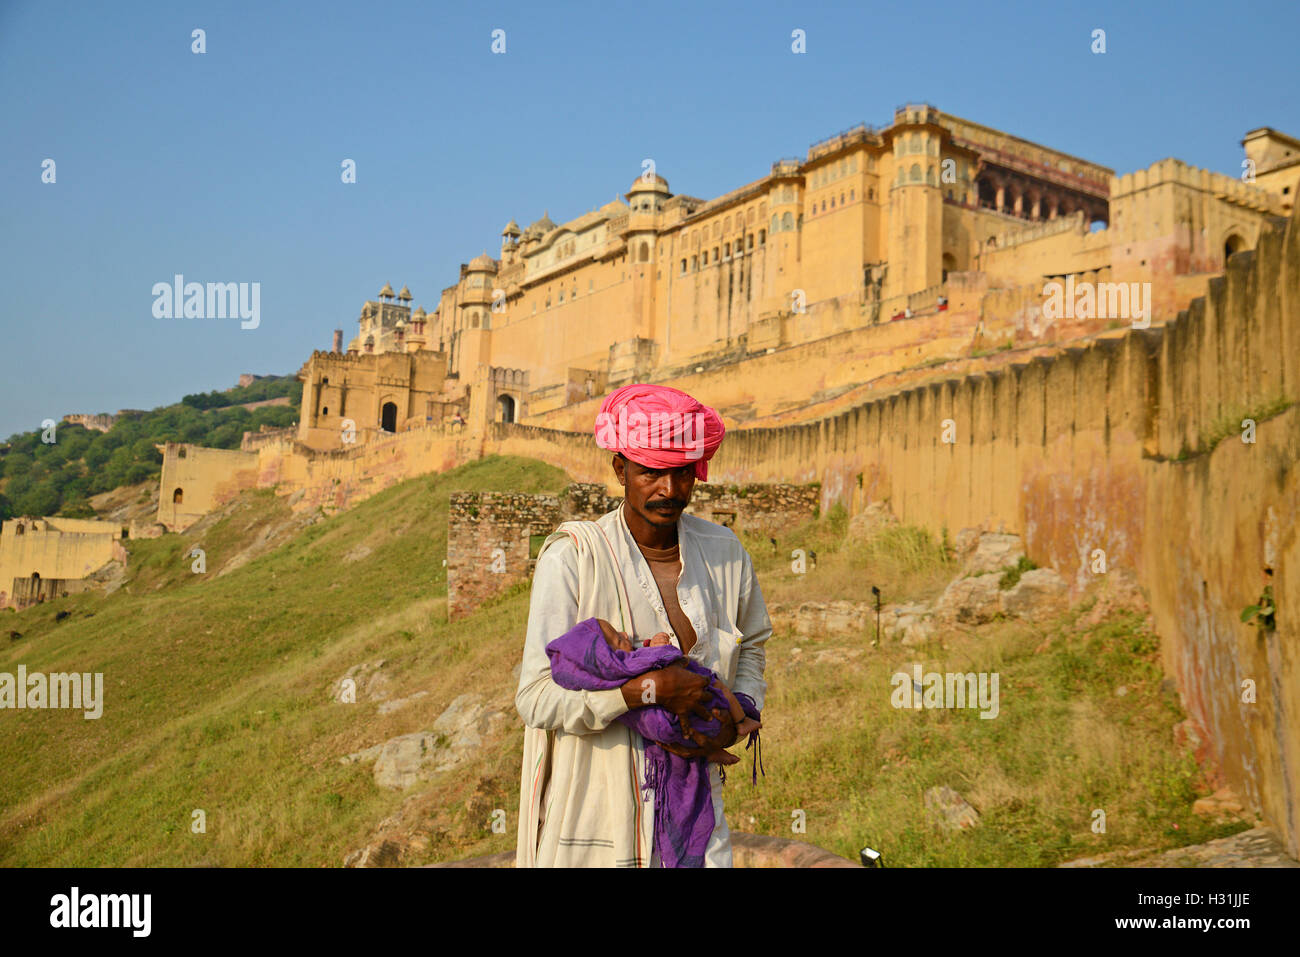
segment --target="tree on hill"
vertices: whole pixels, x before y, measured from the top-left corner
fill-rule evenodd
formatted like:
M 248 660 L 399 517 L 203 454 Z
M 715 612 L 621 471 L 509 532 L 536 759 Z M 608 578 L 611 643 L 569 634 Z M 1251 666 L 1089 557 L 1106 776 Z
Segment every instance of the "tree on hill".
M 183 396 L 182 404 L 196 409 L 205 410 L 288 396 L 292 407 L 301 401 L 302 384 L 296 378 L 286 376 L 264 378 L 244 387 L 237 387 L 227 391 L 214 391 Z

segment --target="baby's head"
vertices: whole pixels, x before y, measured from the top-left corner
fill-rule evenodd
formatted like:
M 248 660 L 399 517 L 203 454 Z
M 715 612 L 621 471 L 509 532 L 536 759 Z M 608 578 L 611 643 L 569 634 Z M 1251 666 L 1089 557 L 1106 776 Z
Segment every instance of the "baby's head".
M 607 621 L 603 619 L 598 619 L 602 634 L 607 643 L 612 649 L 630 652 L 634 650 L 631 640 L 625 633 L 618 631 Z

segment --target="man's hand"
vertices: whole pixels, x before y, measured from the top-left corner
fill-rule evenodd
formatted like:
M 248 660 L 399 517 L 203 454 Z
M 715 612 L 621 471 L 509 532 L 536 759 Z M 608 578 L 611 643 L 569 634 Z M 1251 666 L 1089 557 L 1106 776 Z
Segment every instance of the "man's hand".
M 687 670 L 683 658 L 664 668 L 649 671 L 628 680 L 622 687 L 623 696 L 630 709 L 650 704 L 660 705 L 681 719 L 685 715 L 695 714 L 706 720 L 709 716 L 706 704 L 710 698 L 707 678 Z
M 714 709 L 711 716 L 719 721 L 722 726 L 716 736 L 707 738 L 692 729 L 689 736 L 700 746 L 694 747 L 658 742 L 667 751 L 685 757 L 702 757 L 734 745 L 739 738 L 736 734 L 736 726 L 734 720 L 726 709 Z

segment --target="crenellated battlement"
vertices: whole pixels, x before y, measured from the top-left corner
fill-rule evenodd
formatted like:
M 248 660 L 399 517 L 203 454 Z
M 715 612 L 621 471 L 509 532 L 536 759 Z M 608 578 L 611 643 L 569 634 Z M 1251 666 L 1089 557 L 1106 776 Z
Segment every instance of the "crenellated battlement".
M 1166 158 L 1144 169 L 1111 178 L 1110 198 L 1112 202 L 1139 192 L 1168 185 L 1174 185 L 1209 194 L 1219 199 L 1272 215 L 1280 215 L 1282 211 L 1281 201 L 1271 193 L 1236 178 L 1190 165 L 1174 158 Z

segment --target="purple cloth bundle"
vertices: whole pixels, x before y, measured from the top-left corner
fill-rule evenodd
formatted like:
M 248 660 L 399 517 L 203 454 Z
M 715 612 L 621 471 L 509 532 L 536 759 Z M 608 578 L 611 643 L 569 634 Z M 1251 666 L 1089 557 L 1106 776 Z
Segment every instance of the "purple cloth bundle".
M 673 714 L 657 704 L 634 708 L 617 719 L 645 738 L 647 766 L 644 789 L 653 790 L 655 797 L 654 841 L 663 867 L 703 867 L 705 852 L 715 824 L 707 762 L 703 757 L 688 758 L 666 751 L 658 742 L 695 748 L 696 744 L 682 733 Z M 620 687 L 631 678 L 667 666 L 684 656 L 673 646 L 645 647 L 629 652 L 612 649 L 605 640 L 596 618 L 582 621 L 547 645 L 552 680 L 567 690 L 605 690 Z M 721 721 L 692 716 L 691 727 L 710 738 L 721 732 Z M 705 709 L 728 709 L 725 697 L 713 688 Z M 757 720 L 760 715 L 747 695 L 735 694 L 748 716 Z M 712 679 L 714 673 L 687 659 L 686 666 L 692 672 Z M 752 745 L 757 731 L 749 738 Z

